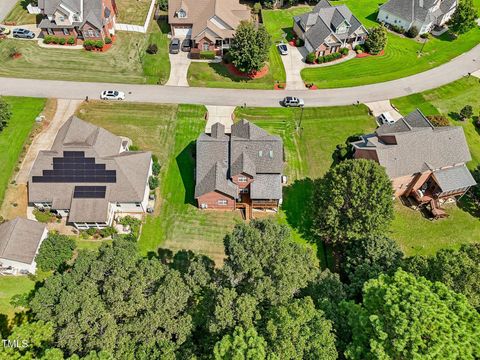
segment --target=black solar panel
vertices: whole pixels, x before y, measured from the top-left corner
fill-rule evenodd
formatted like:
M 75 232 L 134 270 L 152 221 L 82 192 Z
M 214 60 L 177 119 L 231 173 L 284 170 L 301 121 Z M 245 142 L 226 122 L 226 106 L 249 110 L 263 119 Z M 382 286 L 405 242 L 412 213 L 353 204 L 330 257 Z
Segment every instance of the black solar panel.
M 105 186 L 76 186 L 74 190 L 74 198 L 105 198 L 106 188 Z
M 116 183 L 116 170 L 106 170 L 105 164 L 96 164 L 94 157 L 85 157 L 85 153 L 82 151 L 63 151 L 63 157 L 53 157 L 53 169 L 43 170 L 42 176 L 32 176 L 32 182 L 41 183 Z

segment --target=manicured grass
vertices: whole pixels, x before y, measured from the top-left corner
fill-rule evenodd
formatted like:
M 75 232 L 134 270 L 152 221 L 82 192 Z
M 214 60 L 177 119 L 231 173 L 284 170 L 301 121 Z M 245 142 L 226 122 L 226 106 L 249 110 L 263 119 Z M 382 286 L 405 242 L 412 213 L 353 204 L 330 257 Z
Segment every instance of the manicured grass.
M 100 241 L 96 240 L 87 240 L 81 239 L 77 237 L 75 239 L 77 247 L 77 250 L 91 250 L 95 251 L 98 250 L 101 245 L 105 243 L 110 243 L 113 241 L 109 240 Z
M 146 20 L 149 9 L 152 0 L 116 0 L 118 12 L 117 22 L 127 24 L 139 25 L 143 26 Z
M 18 1 L 14 8 L 10 12 L 3 21 L 5 23 L 15 23 L 15 25 L 37 24 L 37 16 L 34 14 L 29 14 L 27 10 L 27 6 L 30 1 L 24 0 Z
M 321 88 L 331 88 L 356 86 L 387 81 L 405 77 L 436 67 L 471 49 L 480 42 L 480 30 L 478 27 L 465 34 L 461 35 L 457 39 L 452 41 L 448 32 L 439 38 L 431 38 L 425 45 L 421 42 L 391 34 L 388 35 L 388 42 L 384 56 L 355 59 L 333 66 L 320 68 L 307 68 L 302 71 L 302 77 L 307 82 L 311 82 Z M 378 9 L 379 2 L 374 0 L 357 1 L 347 0 L 332 3 L 336 4 L 345 3 L 366 27 L 379 26 L 375 21 Z
M 3 97 L 12 107 L 12 117 L 9 122 L 7 127 L 0 133 L 0 204 L 3 202 L 5 191 L 16 166 L 18 165 L 18 160 L 23 148 L 35 122 L 35 119 L 44 108 L 46 101 L 45 99 L 20 97 Z
M 422 93 L 391 100 L 392 102 L 399 110 L 404 115 L 419 107 L 425 115 L 431 115 L 441 113 L 449 118 L 452 125 L 463 126 L 472 157 L 472 161 L 468 165 L 472 170 L 480 164 L 480 130 L 475 127 L 473 119 L 463 121 L 459 121 L 458 113 L 467 104 L 472 106 L 474 111 L 474 119 L 480 114 L 480 79 L 473 77 L 464 78 L 439 88 Z
M 189 85 L 197 87 L 233 88 L 246 89 L 244 88 L 255 89 L 273 89 L 274 80 L 271 69 L 268 74 L 261 78 L 252 80 L 239 77 L 231 74 L 222 63 L 192 62 L 189 67 L 187 76 Z
M 23 77 L 43 79 L 104 82 L 131 83 L 164 83 L 169 76 L 170 66 L 168 58 L 166 34 L 161 32 L 159 25 L 151 24 L 149 38 L 144 34 L 119 32 L 115 42 L 111 49 L 103 53 L 82 50 L 60 49 L 50 49 L 40 48 L 36 42 L 8 39 L 0 42 L 0 76 L 9 77 Z M 156 55 L 148 55 L 145 51 L 150 41 L 158 43 L 160 52 Z M 18 59 L 13 59 L 9 56 L 13 48 L 23 55 Z
M 170 29 L 166 19 L 159 19 L 161 20 L 151 22 L 147 46 L 154 43 L 158 48 L 157 54 L 151 54 L 145 53 L 142 59 L 143 69 L 144 74 L 146 77 L 146 82 L 149 84 L 163 84 L 167 82 L 170 72 L 170 63 L 168 53 L 168 46 L 169 41 L 168 36 Z
M 22 309 L 16 309 L 10 302 L 13 296 L 23 294 L 28 292 L 34 289 L 35 283 L 36 282 L 27 276 L 0 276 L 0 316 L 5 315 L 11 319 L 16 311 L 20 310 Z

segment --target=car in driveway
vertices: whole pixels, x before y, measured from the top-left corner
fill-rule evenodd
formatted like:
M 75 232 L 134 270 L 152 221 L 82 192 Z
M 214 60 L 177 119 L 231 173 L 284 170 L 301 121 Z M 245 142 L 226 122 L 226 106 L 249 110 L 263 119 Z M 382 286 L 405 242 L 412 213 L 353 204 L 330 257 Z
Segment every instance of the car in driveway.
M 6 35 L 10 34 L 11 31 L 9 31 L 11 30 L 5 27 L 1 26 L 0 27 L 0 35 Z
M 187 38 L 182 41 L 182 43 L 181 48 L 183 52 L 190 52 L 192 45 L 192 40 Z
M 303 107 L 304 105 L 304 100 L 296 97 L 294 97 L 288 96 L 284 98 L 282 102 L 285 107 Z
M 380 124 L 394 124 L 395 122 L 395 121 L 389 112 L 385 112 L 378 116 L 378 121 L 379 119 Z
M 180 50 L 180 40 L 177 38 L 173 38 L 170 43 L 170 53 L 173 54 L 178 54 Z
M 20 38 L 31 39 L 35 38 L 35 34 L 31 31 L 26 29 L 20 28 L 15 28 L 13 31 L 13 37 L 16 38 Z
M 277 45 L 278 50 L 281 55 L 288 55 L 288 48 L 286 44 L 282 43 L 281 43 Z
M 123 92 L 115 90 L 106 90 L 101 93 L 100 98 L 103 100 L 125 100 L 125 95 Z

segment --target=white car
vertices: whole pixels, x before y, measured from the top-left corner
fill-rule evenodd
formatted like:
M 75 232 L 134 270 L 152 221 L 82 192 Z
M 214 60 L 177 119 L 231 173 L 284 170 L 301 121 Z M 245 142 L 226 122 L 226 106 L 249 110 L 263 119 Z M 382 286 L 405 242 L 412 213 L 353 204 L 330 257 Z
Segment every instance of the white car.
M 281 55 L 288 55 L 288 48 L 286 44 L 282 43 L 281 43 L 277 45 L 279 51 Z
M 283 99 L 283 105 L 286 107 L 303 107 L 304 105 L 304 100 L 296 97 L 295 97 L 288 96 Z
M 394 124 L 395 122 L 395 121 L 389 112 L 383 112 L 378 118 L 381 124 Z
M 125 95 L 123 92 L 114 90 L 106 90 L 102 92 L 100 98 L 103 100 L 123 100 L 125 99 Z

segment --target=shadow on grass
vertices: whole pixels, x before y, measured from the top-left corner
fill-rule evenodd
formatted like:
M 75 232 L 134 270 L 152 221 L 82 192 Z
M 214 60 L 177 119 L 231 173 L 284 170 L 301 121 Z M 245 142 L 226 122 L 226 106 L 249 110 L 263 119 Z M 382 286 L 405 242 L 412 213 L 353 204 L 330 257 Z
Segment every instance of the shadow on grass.
M 457 203 L 459 208 L 480 220 L 480 203 L 474 199 L 473 195 L 470 189 L 470 192 L 464 195 Z
M 162 34 L 167 35 L 170 31 L 170 27 L 168 23 L 168 18 L 166 15 L 162 15 L 161 17 L 160 15 L 156 21 L 158 27 L 162 33 Z
M 456 112 L 449 112 L 448 115 L 450 118 L 456 121 L 462 121 L 460 114 Z
M 195 164 L 194 155 L 195 143 L 196 142 L 192 141 L 184 148 L 176 158 L 177 165 L 179 169 L 183 184 L 185 192 L 185 196 L 184 201 L 185 204 L 195 205 L 194 192 L 195 185 L 194 176 L 194 168 Z
M 290 41 L 294 39 L 295 35 L 294 30 L 293 32 L 293 27 L 285 27 L 287 28 L 282 28 L 283 33 L 287 34 L 286 35 L 286 37 L 285 37 L 287 41 Z
M 236 76 L 229 72 L 225 65 L 222 63 L 208 63 L 209 67 L 218 75 L 229 79 L 234 82 L 247 82 L 251 81 L 250 79 Z
M 377 19 L 379 11 L 376 11 L 372 13 L 365 18 L 369 20 L 375 22 L 377 21 Z M 381 5 L 380 3 L 379 6 Z
M 435 36 L 435 38 L 441 41 L 451 42 L 455 40 L 456 40 L 456 38 L 455 34 L 450 31 L 448 31 L 439 36 Z

